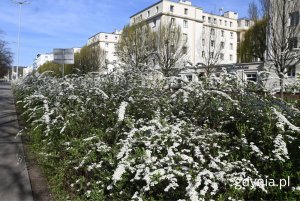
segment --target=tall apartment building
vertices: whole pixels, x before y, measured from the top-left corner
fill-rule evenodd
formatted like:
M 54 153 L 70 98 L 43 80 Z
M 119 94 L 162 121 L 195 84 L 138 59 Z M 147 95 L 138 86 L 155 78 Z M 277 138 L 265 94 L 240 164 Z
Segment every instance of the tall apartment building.
M 115 54 L 115 47 L 118 42 L 120 37 L 121 31 L 115 31 L 111 33 L 100 32 L 89 38 L 87 42 L 87 45 L 99 45 L 106 53 L 106 57 L 109 63 L 114 63 L 117 61 L 117 58 Z
M 216 64 L 222 64 L 237 63 L 237 52 L 238 42 L 243 37 L 243 33 L 254 23 L 246 19 L 239 19 L 237 13 L 229 11 L 224 13 L 223 15 L 217 15 L 204 12 L 202 8 L 198 7 L 192 5 L 191 1 L 187 0 L 180 0 L 176 2 L 169 0 L 162 0 L 138 12 L 130 17 L 130 24 L 133 24 L 142 20 L 144 20 L 155 30 L 157 30 L 161 24 L 176 24 L 181 26 L 183 35 L 185 39 L 188 50 L 187 60 L 191 62 L 193 65 L 202 64 L 206 64 L 209 56 L 210 55 L 218 53 Z

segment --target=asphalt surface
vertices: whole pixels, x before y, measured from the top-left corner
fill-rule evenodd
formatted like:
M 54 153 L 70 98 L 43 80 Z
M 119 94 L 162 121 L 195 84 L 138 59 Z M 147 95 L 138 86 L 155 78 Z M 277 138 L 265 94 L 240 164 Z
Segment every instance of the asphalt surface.
M 0 82 L 0 201 L 33 201 L 31 185 L 25 161 L 23 147 L 22 143 L 21 138 L 16 136 L 20 129 L 19 128 L 14 101 L 10 84 L 4 82 Z

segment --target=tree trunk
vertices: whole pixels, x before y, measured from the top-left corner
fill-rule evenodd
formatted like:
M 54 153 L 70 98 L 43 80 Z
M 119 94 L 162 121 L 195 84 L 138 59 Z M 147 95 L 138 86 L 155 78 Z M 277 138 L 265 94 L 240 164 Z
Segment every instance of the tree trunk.
M 278 76 L 280 77 L 280 98 L 283 99 L 284 97 L 284 76 L 282 75 Z

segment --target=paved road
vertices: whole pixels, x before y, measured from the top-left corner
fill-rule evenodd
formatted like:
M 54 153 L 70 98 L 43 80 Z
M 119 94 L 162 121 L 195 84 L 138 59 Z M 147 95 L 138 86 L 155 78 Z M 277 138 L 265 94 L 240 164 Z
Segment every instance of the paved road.
M 15 107 L 13 101 L 11 86 L 7 83 L 0 82 L 0 201 L 33 201 L 31 186 L 26 165 L 24 159 L 24 154 L 22 145 L 21 138 L 15 136 L 19 130 Z

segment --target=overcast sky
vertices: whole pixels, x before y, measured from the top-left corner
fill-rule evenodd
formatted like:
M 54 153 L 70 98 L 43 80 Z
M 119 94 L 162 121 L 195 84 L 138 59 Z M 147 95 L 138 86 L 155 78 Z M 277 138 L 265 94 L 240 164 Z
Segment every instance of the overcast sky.
M 63 48 L 80 47 L 86 44 L 88 38 L 99 32 L 112 32 L 116 29 L 122 29 L 124 25 L 129 22 L 129 17 L 135 13 L 159 1 L 157 0 L 26 0 L 31 3 L 22 7 L 22 18 L 20 52 L 20 65 L 27 66 L 32 64 L 34 59 L 38 53 L 43 53 L 52 52 L 54 48 Z M 16 58 L 17 52 L 18 20 L 19 7 L 11 0 L 0 0 L 0 29 L 3 33 L 0 37 L 8 42 L 11 50 Z M 247 13 L 248 5 L 251 0 L 192 0 L 193 5 L 203 8 L 205 12 L 211 12 L 218 13 L 219 8 L 224 8 L 224 11 L 234 11 L 239 13 L 239 17 L 246 17 Z M 15 60 L 14 65 L 18 62 Z

